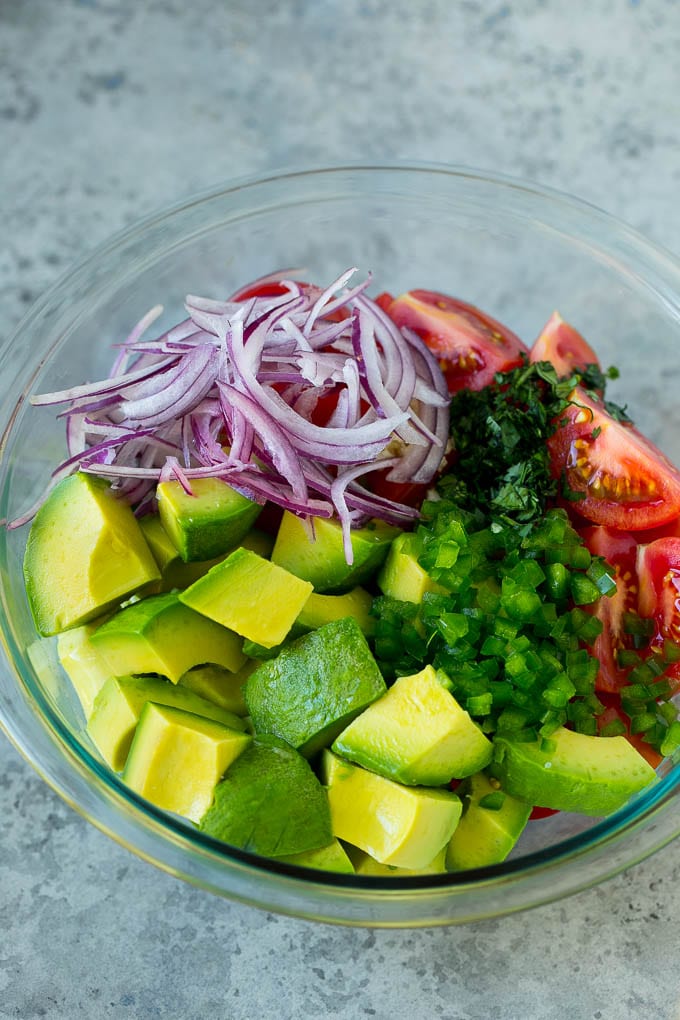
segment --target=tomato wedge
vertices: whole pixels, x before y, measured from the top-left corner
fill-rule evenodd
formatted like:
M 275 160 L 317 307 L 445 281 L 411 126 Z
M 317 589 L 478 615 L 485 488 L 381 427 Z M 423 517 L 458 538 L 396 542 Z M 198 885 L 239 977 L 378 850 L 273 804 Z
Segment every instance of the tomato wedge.
M 451 393 L 464 388 L 478 390 L 491 383 L 496 373 L 509 370 L 522 364 L 522 353 L 528 354 L 528 349 L 512 331 L 476 307 L 440 293 L 426 290 L 412 290 L 396 298 L 386 309 L 389 315 L 398 326 L 412 329 L 439 359 Z
M 555 311 L 547 322 L 530 351 L 529 358 L 531 362 L 548 361 L 553 365 L 559 377 L 571 376 L 575 370 L 583 370 L 589 365 L 600 365 L 595 353 L 580 333 L 568 323 Z
M 591 398 L 579 387 L 570 394 L 571 403 L 562 415 L 555 432 L 548 441 L 553 475 L 557 479 L 563 476 L 569 489 L 581 497 L 574 503 L 578 513 L 594 523 L 623 530 L 644 530 L 665 524 L 680 515 L 680 472 L 660 450 L 631 425 L 618 421 L 607 412 L 603 404 Z
M 591 609 L 604 626 L 602 632 L 596 639 L 591 649 L 600 664 L 595 686 L 598 691 L 617 692 L 628 682 L 629 668 L 621 668 L 618 663 L 618 651 L 633 648 L 632 635 L 626 633 L 624 626 L 624 614 L 637 609 L 638 583 L 636 570 L 637 542 L 631 534 L 599 526 L 591 526 L 580 529 L 580 536 L 592 554 L 603 557 L 614 569 L 617 588 L 613 595 L 601 597 Z
M 654 620 L 656 632 L 652 643 L 662 641 L 667 638 L 680 644 L 680 538 L 669 537 L 656 540 L 647 545 L 639 546 L 637 558 L 637 568 L 639 579 L 639 592 L 638 607 L 640 615 Z

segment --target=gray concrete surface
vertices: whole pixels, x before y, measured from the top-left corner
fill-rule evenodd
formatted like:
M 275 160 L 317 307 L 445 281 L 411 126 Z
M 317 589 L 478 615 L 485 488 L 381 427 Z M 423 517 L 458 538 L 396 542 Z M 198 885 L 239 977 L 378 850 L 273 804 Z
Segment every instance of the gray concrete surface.
M 31 301 L 74 259 L 125 223 L 176 198 L 229 177 L 276 166 L 391 157 L 422 158 L 494 168 L 577 193 L 626 219 L 657 241 L 680 252 L 680 7 L 671 0 L 630 0 L 481 2 L 477 0 L 231 0 L 0 0 L 0 335 L 7 335 Z M 368 932 L 288 920 L 212 898 L 144 864 L 92 828 L 53 795 L 4 739 L 0 743 L 0 1017 L 33 1018 L 229 1018 L 441 1018 L 445 1020 L 621 1020 L 676 1020 L 680 1015 L 679 971 L 680 849 L 677 844 L 597 889 L 523 915 L 446 930 Z

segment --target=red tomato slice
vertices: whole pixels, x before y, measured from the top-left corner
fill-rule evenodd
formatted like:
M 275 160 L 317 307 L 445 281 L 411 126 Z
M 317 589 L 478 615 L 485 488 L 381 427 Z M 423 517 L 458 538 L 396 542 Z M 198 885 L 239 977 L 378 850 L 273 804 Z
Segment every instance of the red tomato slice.
M 638 609 L 641 616 L 654 619 L 656 631 L 652 644 L 667 638 L 680 644 L 680 538 L 671 537 L 658 539 L 647 545 L 639 546 L 637 558 L 637 568 L 639 579 L 639 590 Z
M 559 813 L 557 809 L 553 809 L 541 807 L 534 807 L 531 812 L 528 820 L 537 820 L 552 816 L 557 813 Z
M 451 393 L 464 388 L 478 390 L 491 383 L 496 373 L 509 370 L 522 364 L 521 352 L 528 354 L 528 350 L 521 340 L 505 326 L 475 307 L 440 293 L 424 290 L 412 290 L 395 299 L 387 308 L 388 314 L 398 326 L 412 329 L 439 359 Z
M 388 292 L 382 292 L 375 298 L 375 302 L 383 311 L 388 312 L 390 307 L 394 300 L 393 295 Z
M 659 449 L 632 426 L 615 420 L 605 409 L 603 404 L 592 399 L 579 387 L 569 396 L 573 403 L 566 409 L 555 432 L 548 441 L 554 478 L 565 476 L 568 487 L 583 496 L 575 504 L 578 513 L 594 523 L 623 530 L 644 530 L 665 524 L 680 515 L 680 472 Z
M 280 283 L 276 282 L 262 284 L 248 285 L 235 293 L 232 300 L 237 301 L 245 301 L 257 297 L 273 297 L 282 295 L 287 292 L 287 288 Z
M 595 353 L 582 336 L 555 311 L 548 321 L 531 349 L 529 357 L 531 362 L 548 361 L 554 366 L 559 377 L 571 376 L 575 370 L 582 370 L 593 363 L 599 367 L 599 362 Z
M 605 725 L 613 721 L 618 720 L 622 722 L 626 729 L 625 737 L 653 768 L 657 767 L 664 758 L 648 743 L 642 739 L 641 734 L 630 734 L 630 719 L 623 711 L 616 696 L 604 694 L 598 694 L 599 699 L 605 704 L 605 711 L 597 718 L 598 728 L 602 729 Z
M 630 668 L 623 669 L 618 666 L 618 651 L 633 647 L 632 635 L 627 634 L 624 628 L 624 613 L 635 610 L 637 606 L 638 584 L 636 569 L 637 542 L 631 534 L 599 526 L 581 528 L 580 534 L 585 544 L 593 555 L 602 556 L 615 570 L 617 589 L 613 595 L 601 597 L 593 607 L 594 614 L 603 624 L 603 631 L 596 639 L 591 649 L 593 655 L 599 660 L 600 666 L 595 685 L 598 691 L 617 692 L 627 683 Z

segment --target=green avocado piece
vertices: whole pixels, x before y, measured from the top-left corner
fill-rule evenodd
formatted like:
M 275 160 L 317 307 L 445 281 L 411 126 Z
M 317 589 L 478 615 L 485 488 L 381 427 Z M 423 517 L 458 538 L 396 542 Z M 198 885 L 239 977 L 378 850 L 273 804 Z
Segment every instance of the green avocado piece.
M 347 617 L 311 632 L 284 647 L 276 658 L 261 663 L 248 679 L 245 689 L 245 698 L 256 732 L 276 734 L 308 758 L 330 743 L 349 721 L 386 691 L 385 683 L 355 618 Z
M 86 719 L 90 716 L 96 696 L 106 680 L 111 676 L 112 672 L 107 662 L 98 652 L 91 639 L 99 624 L 92 622 L 63 632 L 57 636 L 57 651 L 61 665 L 71 681 L 82 706 Z
M 394 539 L 384 564 L 377 578 L 378 586 L 385 595 L 398 600 L 420 604 L 426 592 L 443 593 L 447 590 L 434 581 L 419 563 L 418 559 L 422 551 L 422 541 L 416 533 L 401 533 Z
M 455 794 L 447 790 L 407 787 L 347 762 L 327 750 L 323 752 L 321 772 L 323 781 L 327 787 L 334 835 L 368 853 L 380 863 L 421 871 L 427 868 L 449 841 L 460 818 L 463 804 Z
M 493 746 L 481 730 L 445 687 L 433 667 L 429 664 L 419 673 L 397 679 L 387 692 L 358 715 L 336 738 L 332 747 L 333 751 L 373 771 L 407 785 L 438 786 L 446 784 L 453 778 L 464 778 L 485 767 L 492 760 Z
M 301 578 L 312 583 L 316 592 L 342 592 L 368 581 L 383 563 L 392 541 L 400 530 L 377 519 L 351 532 L 351 541 L 354 557 L 353 565 L 348 565 L 345 558 L 342 529 L 338 521 L 334 519 L 314 518 L 311 523 L 287 511 L 282 516 L 271 558 L 273 562 Z
M 188 495 L 178 481 L 160 482 L 156 491 L 160 520 L 184 562 L 210 560 L 227 552 L 237 546 L 251 528 L 262 509 L 261 505 L 247 498 L 226 483 L 216 478 L 200 478 L 191 480 L 193 495 Z
M 283 642 L 312 591 L 313 586 L 250 550 L 239 548 L 178 596 L 189 607 L 256 643 L 269 648 Z
M 446 845 L 441 849 L 427 866 L 416 870 L 381 863 L 365 852 L 348 844 L 347 854 L 354 867 L 355 874 L 369 876 L 400 877 L 446 873 Z
M 496 736 L 493 763 L 489 770 L 499 781 L 506 792 L 532 805 L 594 816 L 605 816 L 619 809 L 633 796 L 656 779 L 654 770 L 623 736 L 607 737 L 591 736 L 561 728 L 550 736 L 551 750 L 545 750 L 543 741 L 517 743 L 507 738 Z
M 373 600 L 371 594 L 358 585 L 347 593 L 336 595 L 326 595 L 312 592 L 296 620 L 296 625 L 307 630 L 317 629 L 327 623 L 351 616 L 355 619 L 365 636 L 371 636 L 375 628 L 375 620 L 370 613 Z
M 152 596 L 129 605 L 95 630 L 90 639 L 97 652 L 108 664 L 112 675 L 156 673 L 166 676 L 175 683 L 191 667 L 205 663 L 213 663 L 234 671 L 239 670 L 246 662 L 241 638 L 233 632 L 189 608 L 181 602 L 176 594 L 168 593 Z
M 133 593 L 160 579 L 160 573 L 130 506 L 115 497 L 108 483 L 90 474 L 77 473 L 62 480 L 55 486 L 37 513 L 30 530 L 24 558 L 24 573 L 27 596 L 37 630 L 44 637 L 90 621 L 116 606 Z
M 463 803 L 463 814 L 446 850 L 446 870 L 454 871 L 487 866 L 503 862 L 518 841 L 530 817 L 532 806 L 503 792 L 500 799 L 500 805 L 496 808 L 484 806 L 484 798 L 499 794 L 499 789 L 485 773 L 480 772 L 464 781 L 456 790 Z
M 276 738 L 257 735 L 250 746 L 233 764 L 215 790 L 214 801 L 200 823 L 201 830 L 219 840 L 264 856 L 280 857 L 307 852 L 328 846 L 333 840 L 327 795 L 307 761 L 285 742 Z
M 201 697 L 189 689 L 173 684 L 164 678 L 151 676 L 123 676 L 111 677 L 104 683 L 95 700 L 93 709 L 87 724 L 87 731 L 105 760 L 116 772 L 124 767 L 137 724 L 145 704 L 150 701 L 181 709 L 221 723 L 231 729 L 243 731 L 246 724 L 238 716 Z
M 297 866 L 348 874 L 353 874 L 355 870 L 349 855 L 336 838 L 329 846 L 296 854 L 278 857 L 277 859 Z
M 216 721 L 170 706 L 147 702 L 141 713 L 122 776 L 123 781 L 136 792 L 162 809 L 176 813 L 198 823 L 212 802 L 215 787 L 229 766 L 245 749 L 252 739 L 248 734 L 230 728 Z
M 180 686 L 186 687 L 202 697 L 239 716 L 245 716 L 247 712 L 243 691 L 247 679 L 256 667 L 256 663 L 248 660 L 240 669 L 234 672 L 219 666 L 209 664 L 195 667 L 182 674 L 178 682 Z

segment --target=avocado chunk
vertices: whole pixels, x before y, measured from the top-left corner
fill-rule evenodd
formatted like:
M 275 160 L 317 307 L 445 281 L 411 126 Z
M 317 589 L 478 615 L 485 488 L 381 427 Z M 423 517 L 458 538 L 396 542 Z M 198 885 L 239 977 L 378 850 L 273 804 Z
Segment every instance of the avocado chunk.
M 365 635 L 371 637 L 375 628 L 375 620 L 370 613 L 373 600 L 371 594 L 358 585 L 350 591 L 340 595 L 326 595 L 312 592 L 297 618 L 296 625 L 307 630 L 317 629 L 326 624 L 350 616 L 354 618 Z
M 302 853 L 329 846 L 333 838 L 327 795 L 307 761 L 286 743 L 275 737 L 257 736 L 251 745 L 232 765 L 216 788 L 213 803 L 200 823 L 201 830 L 219 840 L 264 856 L 276 857 Z
M 272 733 L 285 740 L 306 757 L 310 757 L 323 747 L 328 746 L 349 721 L 386 691 L 385 684 L 365 638 L 354 618 L 348 617 L 312 631 L 283 648 L 276 658 L 262 662 L 247 680 L 244 698 L 257 733 Z
M 256 667 L 256 663 L 249 661 L 235 673 L 219 666 L 209 664 L 195 667 L 182 674 L 178 682 L 180 686 L 188 688 L 197 694 L 223 708 L 240 716 L 245 716 L 248 712 L 244 697 L 244 686 L 248 677 Z
M 91 638 L 97 628 L 98 623 L 88 623 L 61 633 L 57 639 L 57 652 L 62 667 L 68 676 L 80 701 L 86 720 L 90 716 L 96 697 L 104 683 L 112 674 L 111 668 L 92 643 Z
M 487 866 L 503 862 L 516 844 L 528 821 L 533 807 L 499 790 L 497 781 L 495 786 L 485 773 L 481 772 L 468 778 L 456 791 L 463 801 L 463 815 L 446 849 L 446 867 L 449 872 Z M 486 806 L 485 799 L 498 797 L 498 805 Z
M 532 805 L 594 816 L 605 816 L 619 809 L 633 796 L 656 779 L 654 770 L 623 736 L 607 737 L 591 736 L 561 728 L 550 736 L 551 750 L 544 750 L 542 741 L 517 743 L 505 737 L 495 737 L 494 761 L 490 770 L 508 793 Z
M 271 558 L 273 562 L 312 584 L 317 592 L 342 592 L 368 581 L 383 563 L 392 541 L 400 530 L 377 519 L 360 528 L 351 531 L 351 541 L 354 559 L 352 565 L 348 565 L 345 558 L 342 529 L 336 519 L 315 518 L 310 523 L 286 510 L 281 520 Z
M 182 674 L 192 667 L 204 663 L 215 663 L 236 672 L 245 664 L 246 658 L 242 651 L 242 642 L 239 636 L 189 608 L 181 602 L 176 594 L 168 593 L 151 596 L 127 606 L 95 630 L 91 637 L 91 641 L 97 652 L 108 664 L 112 675 L 159 673 L 176 683 Z
M 421 786 L 441 786 L 456 778 L 463 778 L 490 764 L 494 747 L 469 715 L 440 681 L 440 675 L 429 664 L 420 673 L 398 678 L 389 690 L 354 719 L 335 739 L 332 749 L 337 753 L 373 771 L 406 785 Z
M 348 874 L 352 874 L 356 871 L 349 856 L 336 838 L 329 846 L 296 854 L 278 857 L 277 859 L 297 866 Z
M 417 870 L 406 868 L 397 867 L 393 865 L 380 863 L 368 854 L 358 848 L 348 845 L 347 854 L 353 865 L 356 874 L 369 876 L 400 877 L 420 875 L 439 874 L 446 873 L 446 845 L 441 849 L 427 866 Z
M 347 762 L 326 749 L 322 758 L 322 779 L 327 787 L 334 835 L 360 848 L 381 863 L 420 871 L 426 869 L 450 839 L 460 818 L 463 804 L 453 792 L 436 789 L 407 787 Z
M 426 592 L 443 593 L 447 590 L 433 580 L 418 561 L 424 543 L 416 533 L 401 533 L 394 539 L 385 562 L 377 579 L 377 583 L 384 595 L 402 601 L 420 604 Z
M 312 591 L 312 586 L 250 550 L 238 548 L 180 595 L 180 600 L 189 607 L 256 643 L 270 648 L 283 642 Z
M 184 562 L 203 561 L 218 557 L 237 546 L 251 528 L 262 509 L 261 505 L 249 499 L 218 478 L 200 478 L 191 480 L 193 495 L 189 495 L 178 481 L 160 482 L 156 491 L 160 518 L 163 526 Z
M 123 781 L 136 792 L 162 809 L 176 813 L 198 823 L 212 802 L 215 787 L 231 763 L 245 750 L 252 738 L 248 735 L 217 722 L 174 707 L 147 702 L 141 713 L 122 776 Z
M 44 637 L 90 621 L 116 606 L 131 594 L 160 579 L 160 573 L 130 506 L 115 497 L 108 483 L 90 474 L 78 473 L 61 480 L 50 493 L 34 519 L 28 538 L 24 560 L 24 573 L 27 596 L 37 630 Z
M 181 709 L 220 722 L 231 729 L 242 731 L 246 728 L 242 719 L 185 688 L 159 677 L 124 676 L 109 678 L 98 693 L 87 726 L 88 733 L 104 759 L 117 772 L 124 767 L 137 724 L 145 704 L 150 701 Z

